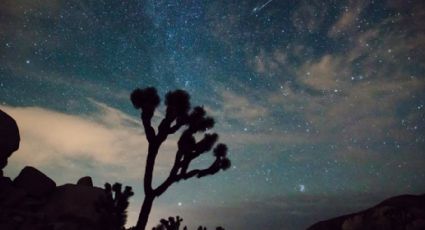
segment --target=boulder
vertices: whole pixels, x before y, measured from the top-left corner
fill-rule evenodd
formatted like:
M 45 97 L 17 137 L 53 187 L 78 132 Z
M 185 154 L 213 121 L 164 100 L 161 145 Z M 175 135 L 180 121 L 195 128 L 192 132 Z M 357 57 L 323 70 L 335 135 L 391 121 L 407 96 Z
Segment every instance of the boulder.
M 51 196 L 47 203 L 43 209 L 43 212 L 48 216 L 51 221 L 59 220 L 63 221 L 68 220 L 73 223 L 75 220 L 79 220 L 79 222 L 84 222 L 91 223 L 95 224 L 99 219 L 100 215 L 96 210 L 95 204 L 100 200 L 105 198 L 105 191 L 101 188 L 77 185 L 69 184 L 64 184 L 66 185 L 59 186 Z
M 4 183 L 0 182 L 0 209 L 3 209 L 11 207 L 19 207 L 23 205 L 25 198 L 26 200 L 27 193 L 22 189 L 13 186 L 12 182 L 8 183 Z
M 7 177 L 0 177 L 0 209 L 4 209 L 5 204 L 9 204 L 15 202 L 15 200 L 20 200 L 27 194 L 21 190 L 17 189 L 13 186 L 12 181 Z
M 4 176 L 2 170 L 7 164 L 7 160 L 10 155 L 19 148 L 20 137 L 18 127 L 14 119 L 0 109 L 0 176 Z
M 92 179 L 89 177 L 84 177 L 79 180 L 78 185 L 68 184 L 56 187 L 55 183 L 41 172 L 32 167 L 25 167 L 14 181 L 6 177 L 0 177 L 0 230 L 15 230 L 38 229 L 61 230 L 105 230 L 101 221 L 105 214 L 98 210 L 102 205 L 102 201 L 106 200 L 106 193 L 104 189 L 92 186 Z
M 37 197 L 41 197 L 46 196 L 53 192 L 56 187 L 56 183 L 51 179 L 47 176 L 38 170 L 30 166 L 26 166 L 14 180 L 13 182 L 16 187 L 21 188 L 26 191 L 29 196 Z
M 81 178 L 80 178 L 77 183 L 77 185 L 84 186 L 93 187 L 93 185 L 92 178 L 90 176 L 86 176 Z

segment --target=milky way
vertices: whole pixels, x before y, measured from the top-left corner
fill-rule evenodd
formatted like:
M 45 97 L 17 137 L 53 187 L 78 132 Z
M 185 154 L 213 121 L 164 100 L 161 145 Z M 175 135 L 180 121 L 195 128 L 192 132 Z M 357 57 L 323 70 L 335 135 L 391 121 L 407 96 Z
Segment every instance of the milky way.
M 143 196 L 142 183 L 146 144 L 138 114 L 129 102 L 129 94 L 137 87 L 156 86 L 161 95 L 178 87 L 191 93 L 193 105 L 203 105 L 216 120 L 215 130 L 229 147 L 232 168 L 215 176 L 179 183 L 166 192 L 154 205 L 150 226 L 161 218 L 179 214 L 189 226 L 205 225 L 211 228 L 220 225 L 228 229 L 303 229 L 319 220 L 363 209 L 390 196 L 408 193 L 417 194 L 425 192 L 425 134 L 424 130 L 425 80 L 425 7 L 422 1 L 257 1 L 177 1 L 173 0 L 119 1 L 63 1 L 3 0 L 0 7 L 0 108 L 16 118 L 22 134 L 22 147 L 11 158 L 4 174 L 14 177 L 26 165 L 32 165 L 51 176 L 58 184 L 77 181 L 81 176 L 90 175 L 97 186 L 116 181 L 133 186 L 136 194 L 131 201 L 129 225 L 134 224 Z M 175 146 L 175 136 L 164 147 L 158 161 L 155 180 L 159 181 L 166 176 Z M 210 156 L 206 156 L 196 164 L 201 166 L 210 163 Z M 157 122 L 164 113 L 157 113 Z

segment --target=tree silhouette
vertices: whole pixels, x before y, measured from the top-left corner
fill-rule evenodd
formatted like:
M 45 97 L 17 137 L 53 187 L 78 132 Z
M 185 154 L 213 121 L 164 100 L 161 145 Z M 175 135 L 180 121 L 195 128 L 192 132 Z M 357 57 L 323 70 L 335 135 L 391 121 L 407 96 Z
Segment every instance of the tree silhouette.
M 211 117 L 207 117 L 204 108 L 197 106 L 191 110 L 189 94 L 185 91 L 181 90 L 177 90 L 167 93 L 165 99 L 166 111 L 165 116 L 160 123 L 156 132 L 151 123 L 156 107 L 160 104 L 160 99 L 155 88 L 149 87 L 144 89 L 137 89 L 133 91 L 130 98 L 135 108 L 141 110 L 141 119 L 144 127 L 146 138 L 149 144 L 144 177 L 144 190 L 145 196 L 135 229 L 141 230 L 145 229 L 154 199 L 162 194 L 174 183 L 194 177 L 200 178 L 205 176 L 212 175 L 222 170 L 228 169 L 231 165 L 230 160 L 226 157 L 227 153 L 227 146 L 221 143 L 216 145 L 213 152 L 215 159 L 210 166 L 204 169 L 189 169 L 190 163 L 202 154 L 210 151 L 214 146 L 219 136 L 214 133 L 210 134 L 206 133 L 200 141 L 196 141 L 194 135 L 197 133 L 203 133 L 214 126 L 214 121 Z M 156 188 L 152 188 L 152 180 L 155 161 L 161 144 L 167 139 L 168 135 L 176 133 L 179 129 L 184 129 L 178 141 L 178 147 L 173 165 L 167 178 Z
M 109 183 L 105 183 L 105 194 L 106 196 L 95 204 L 97 211 L 101 214 L 100 221 L 100 225 L 102 230 L 125 230 L 124 226 L 126 222 L 127 218 L 127 212 L 126 210 L 129 205 L 129 198 L 134 195 L 131 186 L 126 186 L 123 192 L 121 183 L 115 183 L 112 187 Z
M 180 226 L 183 219 L 178 216 L 175 217 L 177 218 L 171 217 L 169 217 L 168 220 L 162 219 L 160 220 L 160 224 L 153 228 L 152 230 L 180 230 Z M 183 228 L 187 230 L 187 228 L 186 226 Z
M 181 222 L 182 224 L 183 219 L 178 216 L 177 215 L 175 219 L 174 217 L 169 217 L 168 220 L 164 219 L 162 219 L 160 220 L 160 224 L 157 225 L 157 227 L 153 227 L 152 230 L 180 230 Z M 199 230 L 207 230 L 207 228 L 203 226 L 200 226 L 196 229 Z M 222 227 L 216 227 L 216 230 L 224 230 L 224 228 Z M 189 229 L 185 226 L 184 225 L 183 230 L 187 230 Z

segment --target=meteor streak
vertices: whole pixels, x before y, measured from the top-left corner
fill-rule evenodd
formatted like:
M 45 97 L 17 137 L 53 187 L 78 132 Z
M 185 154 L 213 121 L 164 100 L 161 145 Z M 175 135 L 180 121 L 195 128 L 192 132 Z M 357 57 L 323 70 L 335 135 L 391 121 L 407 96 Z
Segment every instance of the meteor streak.
M 268 5 L 268 4 L 272 2 L 274 0 L 268 0 L 267 2 L 262 5 L 258 7 L 253 8 L 252 12 L 253 14 L 258 12 Z

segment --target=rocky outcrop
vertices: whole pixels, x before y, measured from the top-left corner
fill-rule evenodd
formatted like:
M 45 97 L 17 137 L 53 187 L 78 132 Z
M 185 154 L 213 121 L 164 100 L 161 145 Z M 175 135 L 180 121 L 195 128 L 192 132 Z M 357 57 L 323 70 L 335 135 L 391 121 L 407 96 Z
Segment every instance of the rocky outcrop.
M 5 113 L 0 109 L 0 178 L 3 174 L 2 170 L 7 164 L 7 160 L 11 154 L 19 148 L 20 138 L 18 127 L 14 119 Z
M 108 192 L 104 189 L 93 186 L 92 178 L 87 176 L 79 179 L 77 184 L 67 184 L 57 187 L 55 182 L 45 174 L 33 167 L 29 166 L 25 167 L 13 181 L 9 178 L 3 176 L 2 169 L 6 166 L 8 157 L 18 149 L 20 140 L 19 133 L 16 122 L 9 116 L 0 110 L 0 226 L 0 230 L 107 230 L 116 229 L 104 224 L 112 221 L 119 220 L 125 215 L 125 209 L 120 213 L 112 213 L 116 204 L 112 198 L 110 188 Z M 124 222 L 119 229 L 122 229 Z M 128 202 L 128 196 L 125 201 Z
M 43 210 L 48 216 L 54 219 L 65 219 L 70 216 L 77 219 L 90 221 L 91 220 L 96 220 L 99 218 L 99 214 L 95 209 L 95 203 L 104 198 L 105 192 L 102 188 L 90 187 L 82 185 L 64 184 L 66 185 L 59 186 L 55 191 L 50 197 L 48 201 Z
M 86 186 L 93 187 L 93 185 L 92 178 L 89 176 L 85 176 L 87 177 L 83 177 L 78 180 L 77 185 Z
M 420 230 L 425 229 L 425 194 L 417 196 L 415 195 L 404 195 L 390 198 L 371 208 L 360 212 L 342 216 L 328 220 L 322 221 L 315 224 L 308 228 L 308 230 Z
M 102 229 L 100 221 L 103 215 L 97 211 L 99 201 L 105 200 L 106 193 L 104 189 L 92 186 L 91 178 L 87 177 L 79 180 L 80 184 L 67 184 L 56 187 L 56 183 L 47 176 L 35 168 L 26 166 L 13 181 L 6 177 L 0 177 L 0 230 L 7 230 L 47 229 L 52 230 L 91 230 Z
M 30 166 L 26 166 L 14 180 L 13 182 L 16 187 L 22 189 L 26 191 L 27 195 L 34 197 L 43 197 L 48 195 L 54 191 L 56 187 L 56 183 L 54 181 L 38 170 Z

